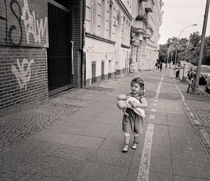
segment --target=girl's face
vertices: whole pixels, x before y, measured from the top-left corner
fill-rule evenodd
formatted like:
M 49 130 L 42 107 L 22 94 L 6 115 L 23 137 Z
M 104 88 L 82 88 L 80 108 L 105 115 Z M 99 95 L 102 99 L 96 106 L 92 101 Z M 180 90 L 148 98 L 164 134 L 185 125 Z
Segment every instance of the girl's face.
M 131 85 L 131 89 L 132 93 L 136 94 L 137 93 L 141 93 L 143 90 L 138 83 L 132 83 Z

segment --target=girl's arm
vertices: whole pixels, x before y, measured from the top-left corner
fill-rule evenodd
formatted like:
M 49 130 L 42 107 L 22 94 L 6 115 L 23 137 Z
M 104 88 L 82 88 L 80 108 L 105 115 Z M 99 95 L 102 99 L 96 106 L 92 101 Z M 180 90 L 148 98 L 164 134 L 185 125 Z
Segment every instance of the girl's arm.
M 122 95 L 118 95 L 117 100 L 128 100 L 126 99 L 130 96 L 127 94 L 120 94 Z
M 148 107 L 148 104 L 144 96 L 143 98 L 142 96 L 141 101 L 142 102 L 137 102 L 133 103 L 133 107 L 139 107 L 144 108 Z

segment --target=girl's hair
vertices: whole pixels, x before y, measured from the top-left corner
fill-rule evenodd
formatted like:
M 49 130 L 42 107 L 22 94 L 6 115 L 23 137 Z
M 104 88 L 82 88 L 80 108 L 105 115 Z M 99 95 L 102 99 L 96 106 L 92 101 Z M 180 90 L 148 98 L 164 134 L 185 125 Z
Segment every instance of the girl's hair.
M 137 77 L 133 79 L 132 78 L 131 85 L 134 83 L 136 83 L 140 85 L 140 86 L 144 91 L 145 93 L 144 86 L 144 80 L 142 78 L 138 77 Z M 143 94 L 144 94 L 144 93 L 143 92 Z

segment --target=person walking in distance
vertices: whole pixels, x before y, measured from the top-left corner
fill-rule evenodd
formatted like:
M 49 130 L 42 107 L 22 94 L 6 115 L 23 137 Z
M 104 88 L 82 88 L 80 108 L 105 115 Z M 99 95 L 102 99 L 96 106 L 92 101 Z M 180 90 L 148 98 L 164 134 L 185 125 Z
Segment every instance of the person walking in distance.
M 144 80 L 139 77 L 137 77 L 131 80 L 131 92 L 127 94 L 117 96 L 118 101 L 121 100 L 128 100 L 129 104 L 130 105 L 131 103 L 132 107 L 132 108 L 129 107 L 125 109 L 123 109 L 123 113 L 124 113 L 122 121 L 122 130 L 124 134 L 124 145 L 122 149 L 122 152 L 127 152 L 129 148 L 130 136 L 131 133 L 134 137 L 133 138 L 133 142 L 131 148 L 133 149 L 137 149 L 138 141 L 140 135 L 143 131 L 143 120 L 145 116 L 143 116 L 142 111 L 136 111 L 139 110 L 135 108 L 145 108 L 149 105 L 148 104 L 144 95 L 145 92 L 144 87 Z M 129 98 L 132 97 L 138 100 L 139 101 L 131 101 L 129 103 Z
M 161 61 L 160 66 L 160 73 L 162 70 L 162 66 L 163 66 Z

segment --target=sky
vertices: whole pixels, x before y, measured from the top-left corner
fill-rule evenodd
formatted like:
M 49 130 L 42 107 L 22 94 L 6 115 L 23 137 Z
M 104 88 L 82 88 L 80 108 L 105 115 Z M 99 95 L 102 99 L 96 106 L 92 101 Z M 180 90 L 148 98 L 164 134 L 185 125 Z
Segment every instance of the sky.
M 162 21 L 162 25 L 160 27 L 160 35 L 159 44 L 164 44 L 167 42 L 168 38 L 177 37 L 184 38 L 188 38 L 191 33 L 199 31 L 200 35 L 202 34 L 202 33 L 204 17 L 205 12 L 206 2 L 208 0 L 163 0 L 164 5 L 162 9 L 163 13 Z M 207 25 L 206 36 L 210 36 L 210 12 L 209 12 Z M 197 24 L 197 26 L 191 26 L 188 25 L 193 25 L 191 24 Z M 188 26 L 189 27 L 184 30 L 183 29 Z

